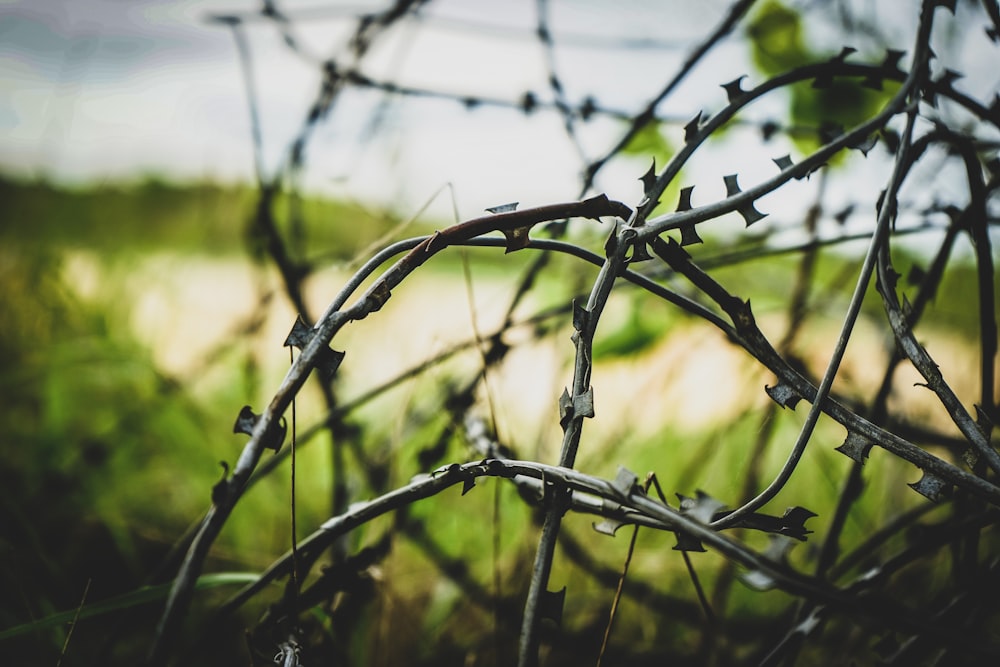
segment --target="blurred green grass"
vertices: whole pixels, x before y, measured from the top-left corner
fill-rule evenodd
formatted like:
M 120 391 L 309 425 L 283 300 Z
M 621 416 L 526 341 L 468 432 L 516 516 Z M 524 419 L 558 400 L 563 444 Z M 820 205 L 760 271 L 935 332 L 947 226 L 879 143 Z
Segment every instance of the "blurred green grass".
M 134 332 L 134 266 L 145 256 L 165 254 L 251 262 L 253 246 L 247 230 L 258 198 L 252 187 L 200 183 L 179 185 L 154 179 L 82 189 L 0 179 L 0 399 L 3 464 L 0 468 L 0 630 L 75 608 L 88 581 L 94 581 L 88 598 L 95 603 L 164 580 L 153 574 L 179 536 L 209 505 L 209 491 L 222 472 L 216 461 L 234 459 L 244 439 L 227 432 L 240 404 L 269 399 L 273 379 L 262 374 L 254 346 L 227 351 L 192 377 L 172 377 Z M 598 412 L 581 453 L 587 471 L 612 477 L 620 463 L 641 475 L 655 470 L 667 492 L 693 493 L 700 488 L 731 501 L 752 463 L 765 478 L 778 468 L 807 407 L 777 412 L 773 443 L 758 462 L 749 455 L 761 424 L 758 400 L 739 410 L 717 412 L 717 422 L 695 429 L 674 426 L 655 388 L 680 381 L 679 369 L 662 364 L 672 337 L 701 345 L 708 339 L 656 299 L 635 290 L 616 292 L 595 344 L 598 383 L 615 374 L 636 379 L 643 368 L 663 373 L 662 383 L 599 386 Z M 474 651 L 489 645 L 490 612 L 441 576 L 433 545 L 490 590 L 494 529 L 501 532 L 497 556 L 507 574 L 529 565 L 534 542 L 530 513 L 509 488 L 494 503 L 493 482 L 484 482 L 457 503 L 457 491 L 419 504 L 408 513 L 423 531 L 398 540 L 386 562 L 379 602 L 357 620 L 366 629 L 352 641 L 377 645 L 381 633 L 404 630 L 429 661 L 441 642 Z M 448 390 L 477 368 L 472 353 L 352 414 L 360 449 L 385 470 L 390 487 L 422 469 L 419 458 L 450 424 L 440 405 Z M 244 497 L 212 552 L 211 570 L 260 570 L 288 548 L 289 474 L 287 462 Z M 613 591 L 590 577 L 595 566 L 612 579 L 622 564 L 626 540 L 593 536 L 590 517 L 572 517 L 566 535 L 589 548 L 590 564 L 561 559 L 556 571 L 575 599 L 565 623 L 577 637 L 598 635 Z M 399 222 L 393 216 L 317 197 L 297 203 L 310 253 L 332 263 L 349 261 Z M 843 430 L 823 421 L 802 467 L 780 498 L 788 506 L 808 497 L 811 509 L 828 510 L 809 524 L 820 540 L 847 460 L 831 450 L 842 441 Z M 778 334 L 798 259 L 790 254 L 719 268 L 712 275 L 754 303 L 754 313 Z M 876 452 L 866 469 L 877 481 L 848 523 L 845 541 L 854 544 L 904 508 L 923 502 L 904 485 L 916 477 L 911 467 Z M 823 252 L 816 268 L 817 311 L 799 352 L 819 374 L 826 336 L 842 307 L 854 259 Z M 117 656 L 140 656 L 159 608 L 151 605 L 88 620 L 73 639 L 75 655 L 100 656 L 107 636 L 129 635 L 112 652 Z M 967 342 L 976 340 L 974 269 L 960 264 L 951 270 L 928 317 L 934 327 Z M 690 599 L 690 583 L 670 537 L 644 530 L 631 576 L 661 592 Z M 324 435 L 298 454 L 300 531 L 309 531 L 329 516 L 329 437 Z M 535 290 L 536 308 L 561 305 L 586 289 L 595 271 L 558 256 Z M 660 647 L 685 642 L 683 629 L 650 630 L 647 602 L 625 605 L 617 641 Z M 493 248 L 467 251 L 476 274 L 509 293 L 528 253 L 505 257 Z M 48 626 L 9 641 L 2 648 L 53 664 L 67 635 L 65 626 Z M 729 601 L 730 614 L 749 618 L 788 604 L 782 593 L 761 595 L 738 586 Z M 83 295 L 64 264 L 78 250 L 96 258 L 103 275 L 95 290 Z M 460 252 L 444 254 L 428 265 L 462 294 Z M 354 532 L 349 543 L 357 549 L 400 527 L 385 519 Z M 507 437 L 528 457 L 544 436 L 507 422 Z M 558 355 L 567 351 L 569 314 L 543 334 Z M 306 392 L 299 403 L 300 423 L 310 424 L 322 416 L 319 398 Z M 708 553 L 695 559 L 707 586 L 717 582 L 721 561 Z M 469 456 L 459 435 L 449 438 L 441 462 Z M 708 345 L 676 359 L 704 373 L 701 356 L 719 348 Z M 506 595 L 520 602 L 524 580 L 510 575 L 502 581 Z M 379 322 L 420 288 L 416 280 L 380 314 Z M 348 470 L 357 498 L 370 496 L 362 481 L 370 472 Z M 746 391 L 762 399 L 766 374 L 756 373 Z M 287 226 L 291 202 L 278 198 L 275 219 Z M 882 316 L 877 300 L 867 300 L 864 315 L 876 325 Z M 902 271 L 925 260 L 913 253 L 899 258 Z M 812 540 L 793 557 L 805 560 L 815 549 Z
M 150 174 L 130 182 L 94 184 L 74 187 L 53 184 L 43 179 L 26 180 L 0 176 L 0 242 L 25 246 L 85 248 L 108 254 L 169 251 L 208 254 L 243 254 L 247 248 L 248 221 L 253 216 L 258 197 L 257 189 L 248 185 L 207 182 L 173 182 Z M 278 194 L 273 204 L 276 218 L 301 220 L 299 233 L 314 247 L 323 248 L 331 259 L 348 260 L 398 222 L 389 214 L 362 206 L 321 197 L 307 197 L 300 200 Z
M 223 472 L 215 461 L 234 458 L 243 440 L 218 426 L 230 424 L 248 388 L 244 382 L 213 383 L 207 395 L 195 394 L 183 378 L 173 377 L 155 361 L 153 351 L 137 339 L 133 325 L 136 288 L 131 270 L 149 254 L 247 257 L 247 228 L 257 196 L 252 187 L 206 183 L 179 184 L 148 177 L 133 183 L 74 188 L 0 178 L 0 352 L 5 360 L 0 373 L 0 445 L 4 461 L 0 469 L 0 600 L 0 627 L 7 628 L 77 606 L 86 582 L 93 581 L 88 600 L 99 601 L 163 579 L 154 574 L 184 530 L 208 508 L 210 488 Z M 239 563 L 258 569 L 286 547 L 288 483 L 286 475 L 264 481 L 229 525 L 215 553 L 214 567 Z M 347 259 L 394 224 L 390 218 L 353 206 L 316 198 L 299 203 L 307 233 L 335 259 Z M 66 635 L 66 626 L 41 628 L 37 636 L 11 639 L 4 646 L 7 655 L 33 655 L 52 665 Z M 157 611 L 150 607 L 130 617 L 129 609 L 83 625 L 98 630 L 77 633 L 80 654 L 95 654 L 105 633 L 124 623 L 150 626 Z M 88 254 L 100 275 L 82 294 L 79 273 L 66 270 L 69 257 L 80 250 Z M 221 357 L 220 376 L 241 379 L 251 358 L 239 353 Z M 133 642 L 143 649 L 146 635 Z

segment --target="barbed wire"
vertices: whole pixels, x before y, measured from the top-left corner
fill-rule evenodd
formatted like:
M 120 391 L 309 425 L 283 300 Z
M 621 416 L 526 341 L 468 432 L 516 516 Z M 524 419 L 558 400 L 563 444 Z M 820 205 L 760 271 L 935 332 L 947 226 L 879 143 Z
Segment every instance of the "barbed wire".
M 526 39 L 531 31 L 428 14 L 428 1 L 399 0 L 380 10 L 333 6 L 285 11 L 269 0 L 257 11 L 210 17 L 233 31 L 245 79 L 261 197 L 251 228 L 280 274 L 288 300 L 302 317 L 284 342 L 300 352 L 261 414 L 245 407 L 235 428 L 251 437 L 231 472 L 212 489 L 213 501 L 177 574 L 149 654 L 151 665 L 167 661 L 212 544 L 245 493 L 284 462 L 285 414 L 312 376 L 324 395 L 323 417 L 295 438 L 299 447 L 326 431 L 332 440 L 331 516 L 216 612 L 226 617 L 280 578 L 289 577 L 288 593 L 257 629 L 264 636 L 292 637 L 305 600 L 317 605 L 347 590 L 348 581 L 389 556 L 395 537 L 412 541 L 474 604 L 495 610 L 494 661 L 506 655 L 499 633 L 517 636 L 519 665 L 538 665 L 544 620 L 561 620 L 566 592 L 548 590 L 561 539 L 580 564 L 587 550 L 563 524 L 566 517 L 597 515 L 599 532 L 612 534 L 625 523 L 673 535 L 684 553 L 708 549 L 721 557 L 711 608 L 725 611 L 732 581 L 784 590 L 800 603 L 781 615 L 781 631 L 749 639 L 726 635 L 726 622 L 703 625 L 699 659 L 718 659 L 734 646 L 746 646 L 766 664 L 790 663 L 833 622 L 851 624 L 869 643 L 894 633 L 909 639 L 886 653 L 901 661 L 926 644 L 945 655 L 980 660 L 1000 656 L 1000 648 L 979 625 L 963 621 L 996 613 L 990 598 L 975 591 L 998 580 L 989 547 L 995 547 L 1000 465 L 990 434 L 1000 414 L 996 393 L 996 278 L 991 239 L 996 223 L 997 160 L 992 132 L 1000 131 L 1000 99 L 995 91 L 960 92 L 956 73 L 931 67 L 934 26 L 954 4 L 924 0 L 908 63 L 902 51 L 889 50 L 881 62 L 855 62 L 853 48 L 816 62 L 800 62 L 748 89 L 740 78 L 722 85 L 728 103 L 712 115 L 693 108 L 678 151 L 659 171 L 654 164 L 641 178 L 642 196 L 633 206 L 591 193 L 597 173 L 622 156 L 643 129 L 676 120 L 657 112 L 720 43 L 754 16 L 750 0 L 735 1 L 652 97 L 635 110 L 606 108 L 595 93 L 575 102 L 566 92 L 556 47 L 679 49 L 682 45 L 607 35 L 581 36 L 557 30 L 549 2 L 538 0 L 534 33 L 552 100 L 528 90 L 518 101 L 445 92 L 364 75 L 366 59 L 395 25 L 466 30 L 498 39 Z M 496 213 L 455 224 L 430 235 L 394 242 L 369 258 L 314 320 L 302 289 L 313 268 L 304 256 L 303 226 L 276 216 L 273 199 L 282 188 L 297 193 L 313 133 L 332 117 L 343 91 L 368 88 L 391 96 L 446 98 L 472 108 L 481 105 L 556 116 L 582 167 L 580 201 Z M 774 378 L 744 475 L 733 469 L 718 487 L 672 504 L 647 497 L 625 460 L 615 480 L 575 469 L 587 422 L 597 413 L 595 337 L 608 303 L 626 281 L 638 293 L 722 334 Z M 538 254 L 512 284 L 502 325 L 404 370 L 346 402 L 340 398 L 339 365 L 352 356 L 330 348 L 343 329 L 380 311 L 404 282 L 434 256 L 462 245 Z M 539 341 L 562 320 L 572 332 L 573 381 L 555 402 L 562 441 L 558 465 L 516 455 L 517 444 L 498 442 L 477 414 L 493 404 L 480 398 L 486 377 L 508 361 L 513 330 L 534 327 Z M 510 484 L 541 526 L 533 567 L 521 560 L 494 581 L 517 579 L 518 600 L 483 585 L 433 537 L 434 531 L 412 508 L 460 483 L 464 497 L 485 477 Z M 427 467 L 448 459 L 456 438 L 468 443 L 475 460 L 406 472 L 412 481 L 394 485 L 386 469 L 396 465 L 363 448 L 363 433 L 347 421 L 356 408 L 468 349 L 477 349 L 478 367 L 437 399 L 447 420 L 414 458 Z M 288 48 L 320 71 L 323 80 L 280 167 L 265 174 L 251 52 L 242 28 L 258 21 L 275 27 Z M 953 266 L 951 250 L 963 234 L 974 248 L 979 354 L 977 406 L 970 412 L 914 332 Z M 782 155 L 770 177 L 724 176 L 725 197 L 697 207 L 679 181 L 691 159 L 727 129 L 741 122 L 757 128 L 765 141 L 777 131 L 820 140 L 797 161 Z M 864 464 L 875 446 L 922 477 L 911 488 L 953 514 L 931 526 L 929 505 L 891 517 L 844 556 L 845 531 L 866 485 Z M 846 82 L 860 89 L 887 90 L 878 108 L 851 127 L 796 127 L 794 122 L 742 118 L 747 105 L 801 86 L 822 90 Z M 821 418 L 838 424 L 847 432 L 838 450 L 851 460 L 830 503 L 806 497 L 781 515 L 763 511 L 800 474 Z M 788 294 L 786 326 L 773 345 L 728 267 L 788 255 L 800 260 Z M 878 299 L 890 352 L 873 397 L 858 402 L 837 391 L 841 363 L 869 300 Z M 891 158 L 883 183 L 862 185 L 878 202 L 869 232 L 848 232 L 844 224 L 858 202 L 824 200 L 835 160 L 865 160 L 877 141 Z M 966 172 L 965 200 L 955 196 L 920 209 L 900 199 L 914 168 L 935 145 Z M 893 585 L 896 573 L 949 549 L 958 554 L 966 573 L 939 591 L 946 601 L 920 609 Z M 549 273 L 555 256 L 600 267 L 586 295 L 515 318 L 528 292 Z M 910 422 L 889 400 L 900 389 L 896 369 L 907 362 L 920 374 L 951 420 L 955 433 Z M 816 198 L 802 216 L 782 213 L 789 227 L 800 227 L 808 240 L 788 246 L 769 243 L 767 197 L 819 173 Z M 927 268 L 913 276 L 914 300 L 900 294 L 891 241 L 935 231 L 941 241 Z M 796 343 L 813 319 L 839 314 L 841 330 L 818 378 L 796 355 Z M 304 48 L 297 26 L 324 18 L 354 19 L 354 30 L 327 57 Z M 825 248 L 868 240 L 865 258 L 823 289 L 818 283 L 816 264 Z M 598 115 L 626 122 L 621 134 L 600 158 L 589 158 L 577 134 L 580 123 Z M 706 243 L 697 230 L 733 214 L 764 233 Z M 596 252 L 568 232 L 567 221 L 587 218 L 613 222 L 602 251 Z M 392 512 L 398 517 L 375 547 L 351 555 L 347 535 Z M 807 540 L 817 513 L 831 517 L 818 548 L 794 566 L 787 556 L 792 544 Z M 774 428 L 778 415 L 805 400 L 811 407 L 790 447 Z M 963 108 L 976 122 L 955 127 L 934 110 L 945 103 Z M 887 546 L 918 524 L 934 531 L 894 552 Z M 692 603 L 663 598 L 652 606 L 657 614 L 676 614 Z M 667 192 L 679 197 L 675 211 L 653 216 Z M 308 637 L 298 637 L 286 661 L 310 653 Z M 637 390 L 633 399 L 654 414 L 658 397 Z M 581 568 L 606 585 L 608 574 L 592 561 Z M 650 582 L 622 589 L 641 597 L 657 589 Z M 828 314 L 824 300 L 838 294 L 843 310 Z M 309 589 L 297 590 L 310 572 L 319 577 Z M 896 227 L 903 210 L 920 220 Z M 820 221 L 834 222 L 834 234 L 820 234 Z M 785 460 L 777 473 L 769 473 L 775 457 Z M 325 553 L 337 575 L 321 569 Z M 360 484 L 371 499 L 358 501 Z M 278 454 L 261 464 L 265 449 Z

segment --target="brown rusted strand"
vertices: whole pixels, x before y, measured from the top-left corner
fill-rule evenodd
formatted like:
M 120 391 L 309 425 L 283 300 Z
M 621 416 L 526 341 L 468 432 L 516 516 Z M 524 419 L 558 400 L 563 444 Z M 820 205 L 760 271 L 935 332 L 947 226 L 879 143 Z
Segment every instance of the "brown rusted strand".
M 603 216 L 617 216 L 628 220 L 633 210 L 620 201 L 610 200 L 604 193 L 581 201 L 555 204 L 484 216 L 466 221 L 437 232 L 410 252 L 404 261 L 415 261 L 420 264 L 440 250 L 449 245 L 462 242 L 492 231 L 508 231 L 544 222 L 576 217 L 597 219 Z

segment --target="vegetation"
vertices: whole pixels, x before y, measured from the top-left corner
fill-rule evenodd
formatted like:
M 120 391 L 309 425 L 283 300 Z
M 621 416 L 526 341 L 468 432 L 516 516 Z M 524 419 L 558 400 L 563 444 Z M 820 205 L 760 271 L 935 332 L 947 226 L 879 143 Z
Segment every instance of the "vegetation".
M 3 218 L 0 222 L 0 239 L 7 243 L 81 249 L 112 255 L 165 251 L 243 257 L 247 251 L 247 218 L 252 216 L 257 198 L 255 188 L 245 185 L 225 185 L 214 183 L 175 184 L 153 175 L 136 182 L 72 188 L 60 187 L 44 180 L 28 182 L 8 178 L 0 179 L 0 196 L 3 202 Z M 390 230 L 394 221 L 387 215 L 361 206 L 322 198 L 279 195 L 274 202 L 276 209 L 295 212 L 303 227 L 297 232 L 332 251 L 327 261 L 351 259 L 357 252 Z M 332 227 L 329 220 L 349 220 L 353 223 Z
M 363 67 L 375 42 L 422 15 L 423 3 L 402 1 L 382 13 L 359 17 L 346 61 L 323 61 L 324 84 L 281 168 L 252 186 L 180 185 L 156 180 L 79 190 L 0 180 L 0 390 L 5 464 L 0 469 L 0 650 L 11 664 L 694 664 L 993 664 L 999 653 L 996 603 L 1000 456 L 991 442 L 998 406 L 995 260 L 998 108 L 987 89 L 959 89 L 939 35 L 964 20 L 1000 40 L 1000 19 L 989 6 L 922 2 L 901 45 L 835 3 L 801 9 L 775 2 L 736 1 L 645 108 L 624 113 L 603 107 L 599 95 L 568 98 L 554 57 L 547 60 L 549 92 L 530 91 L 517 102 L 453 95 L 465 107 L 498 106 L 517 114 L 554 113 L 578 146 L 580 124 L 609 117 L 622 127 L 617 146 L 583 164 L 580 200 L 495 213 L 463 223 L 408 225 L 404 239 L 394 215 L 298 192 L 314 131 L 335 113 L 339 97 L 360 89 L 406 100 L 448 94 L 370 78 Z M 706 79 L 696 65 L 730 34 L 745 38 L 749 78 L 733 71 L 713 107 L 679 123 L 656 112 L 680 81 Z M 262 13 L 217 17 L 245 50 L 246 25 L 261 18 L 299 53 L 295 16 L 266 1 Z M 716 182 L 690 186 L 696 158 L 717 159 L 736 144 L 760 156 L 752 174 L 715 164 Z M 644 154 L 658 159 L 625 194 L 593 191 L 605 164 L 632 166 Z M 821 51 L 804 33 L 819 20 L 865 42 L 859 50 Z M 181 277 L 195 289 L 158 306 L 155 285 Z M 558 43 L 541 0 L 536 35 L 550 57 Z M 753 115 L 754 103 L 776 97 L 782 115 Z

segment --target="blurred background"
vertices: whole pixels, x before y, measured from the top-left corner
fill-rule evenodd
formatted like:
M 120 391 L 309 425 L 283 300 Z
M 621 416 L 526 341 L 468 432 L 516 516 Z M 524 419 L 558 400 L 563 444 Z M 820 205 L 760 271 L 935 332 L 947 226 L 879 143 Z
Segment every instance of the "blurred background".
M 882 62 L 886 49 L 911 50 L 919 2 L 534 1 L 330 2 L 225 0 L 0 0 L 0 535 L 0 651 L 29 665 L 133 660 L 144 652 L 164 594 L 79 623 L 70 641 L 63 613 L 169 580 L 178 558 L 174 545 L 209 506 L 211 489 L 246 440 L 230 431 L 241 405 L 265 406 L 290 363 L 283 342 L 296 316 L 317 317 L 360 263 L 388 242 L 432 231 L 517 200 L 523 208 L 604 193 L 633 207 L 643 198 L 639 176 L 677 152 L 690 119 L 725 106 L 724 84 L 746 74 L 744 90 L 799 64 L 831 58 L 849 43 L 858 62 Z M 338 335 L 332 347 L 348 352 L 333 402 L 314 387 L 297 399 L 297 425 L 305 443 L 297 464 L 299 537 L 338 510 L 450 461 L 477 458 L 462 437 L 459 395 L 518 457 L 555 461 L 560 439 L 556 403 L 573 370 L 569 303 L 587 292 L 597 269 L 556 257 L 522 298 L 516 288 L 534 258 L 473 248 L 444 254 L 402 286 L 385 310 Z M 657 473 L 670 493 L 706 488 L 732 506 L 778 466 L 805 412 L 771 412 L 763 386 L 774 378 L 714 331 L 636 290 L 614 297 L 596 343 L 598 412 L 581 451 L 580 469 L 613 478 L 618 465 Z M 375 523 L 350 538 L 352 551 L 394 534 L 399 542 L 366 580 L 371 587 L 323 621 L 341 629 L 352 608 L 355 633 L 330 629 L 330 643 L 362 664 L 503 664 L 481 628 L 495 624 L 508 644 L 517 631 L 468 591 L 493 586 L 504 572 L 504 600 L 517 609 L 535 544 L 531 512 L 511 490 L 489 492 L 413 509 L 407 525 Z M 753 304 L 762 328 L 814 377 L 822 374 L 893 157 L 883 142 L 758 201 L 769 217 L 749 231 L 735 214 L 706 226 L 697 256 Z M 795 87 L 761 99 L 705 144 L 664 197 L 658 214 L 674 210 L 680 186 L 697 184 L 695 206 L 724 197 L 723 175 L 737 173 L 744 189 L 775 174 L 772 157 L 805 155 L 819 144 L 826 121 L 850 126 L 871 115 L 894 91 L 850 88 L 828 95 Z M 267 567 L 290 544 L 288 463 L 284 460 L 242 500 L 213 552 L 212 570 L 246 577 Z M 686 573 L 661 537 L 639 548 L 640 608 L 623 622 L 619 643 L 659 655 L 694 651 L 697 642 L 686 628 L 663 629 L 648 611 L 695 614 Z M 977 331 L 971 246 L 959 244 L 925 328 L 937 360 L 968 406 L 976 398 Z M 943 153 L 920 164 L 900 208 L 900 266 L 920 272 L 941 240 L 945 206 L 962 195 L 962 174 Z M 935 31 L 936 72 L 961 71 L 960 88 L 989 105 L 1000 88 L 983 4 L 961 0 Z M 601 633 L 622 544 L 573 552 L 572 540 L 592 540 L 588 520 L 579 520 L 560 569 L 582 609 L 566 621 L 577 638 Z M 859 402 L 871 397 L 890 352 L 880 304 L 870 298 L 836 390 Z M 790 506 L 801 492 L 822 505 L 835 499 L 847 460 L 832 450 L 844 437 L 835 425 L 821 424 L 807 470 L 787 491 Z M 905 487 L 913 470 L 883 458 L 871 474 L 885 479 L 847 530 L 855 537 L 922 499 Z M 265 664 L 271 658 L 233 629 L 254 624 L 263 603 L 215 636 L 217 654 L 192 639 L 190 663 Z M 954 428 L 926 392 L 899 390 L 892 409 L 928 438 Z M 732 612 L 785 608 L 789 599 L 732 592 L 725 563 L 705 557 L 718 604 Z M 790 286 L 802 280 L 800 253 L 778 251 L 819 239 L 832 243 L 810 269 L 804 319 L 792 314 Z M 611 223 L 572 222 L 567 238 L 600 254 Z M 511 349 L 486 377 L 475 340 L 496 332 Z M 956 127 L 974 123 L 945 100 L 934 113 Z M 709 38 L 740 3 L 754 5 L 715 41 Z M 232 590 L 221 584 L 204 595 L 206 608 Z M 897 386 L 911 388 L 917 374 L 901 369 Z M 694 68 L 657 100 L 690 59 Z M 753 635 L 763 613 L 739 626 Z

